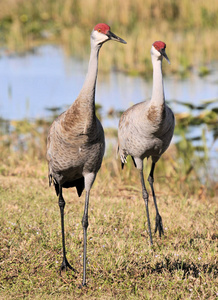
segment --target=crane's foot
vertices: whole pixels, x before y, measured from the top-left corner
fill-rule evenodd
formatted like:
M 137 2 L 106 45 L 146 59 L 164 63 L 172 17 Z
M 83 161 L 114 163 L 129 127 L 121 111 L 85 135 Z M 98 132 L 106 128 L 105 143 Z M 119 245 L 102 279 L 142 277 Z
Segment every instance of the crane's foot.
M 79 285 L 78 288 L 81 289 L 87 288 L 87 284 L 85 283 L 83 283 Z
M 63 260 L 63 261 L 61 265 L 60 272 L 61 274 L 62 271 L 66 271 L 68 269 L 72 270 L 73 272 L 77 273 L 77 271 L 71 266 L 66 258 L 64 259 Z
M 162 219 L 160 215 L 158 213 L 156 216 L 155 232 L 156 233 L 158 229 L 159 235 L 160 239 L 162 234 L 164 235 L 163 225 L 162 223 Z
M 86 283 L 82 282 L 82 286 L 85 287 L 87 286 L 86 282 L 84 282 Z

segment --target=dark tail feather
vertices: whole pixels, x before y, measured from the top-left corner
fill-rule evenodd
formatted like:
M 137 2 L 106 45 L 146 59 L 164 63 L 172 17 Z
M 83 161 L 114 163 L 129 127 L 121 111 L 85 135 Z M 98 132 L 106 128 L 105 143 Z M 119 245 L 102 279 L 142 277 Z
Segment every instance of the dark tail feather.
M 124 166 L 124 163 L 122 161 L 121 163 L 121 167 L 123 170 Z
M 131 156 L 135 167 L 136 167 L 136 165 L 135 160 L 133 156 Z
M 82 177 L 80 178 L 70 182 L 65 182 L 62 186 L 63 188 L 67 188 L 76 187 L 79 198 L 80 197 L 84 189 L 84 177 Z
M 59 193 L 59 184 L 55 183 L 54 182 L 56 194 L 58 197 Z
M 81 196 L 84 189 L 84 177 L 83 177 L 79 179 L 78 178 L 76 186 L 77 191 L 79 198 Z

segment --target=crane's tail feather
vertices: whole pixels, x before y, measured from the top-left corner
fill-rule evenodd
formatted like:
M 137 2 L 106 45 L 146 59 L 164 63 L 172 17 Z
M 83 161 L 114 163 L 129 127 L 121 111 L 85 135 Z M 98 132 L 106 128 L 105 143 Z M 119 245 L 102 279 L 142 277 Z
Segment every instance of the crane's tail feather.
M 84 189 L 84 177 L 83 177 L 79 179 L 76 186 L 77 191 L 79 198 L 81 196 Z
M 137 167 L 136 164 L 135 160 L 133 156 L 131 156 L 135 167 Z
M 65 189 L 66 188 L 76 187 L 78 196 L 80 197 L 81 196 L 84 189 L 84 185 L 85 185 L 84 181 L 84 177 L 80 177 L 82 178 L 79 178 L 73 181 L 70 182 L 66 182 L 62 185 Z
M 123 170 L 123 168 L 125 163 L 127 163 L 127 154 L 126 154 L 119 148 L 119 144 L 117 147 L 117 154 L 118 152 L 121 160 L 121 166 Z
M 55 179 L 54 177 L 53 179 L 53 177 L 50 173 L 48 177 L 49 179 L 49 185 L 50 187 L 52 183 L 52 181 L 55 187 L 56 194 L 58 197 L 59 193 L 59 185 Z
M 52 175 L 50 173 L 48 176 L 49 182 L 49 186 L 51 186 L 52 182 Z
M 62 186 L 63 188 L 67 188 L 76 187 L 78 196 L 80 197 L 81 196 L 84 189 L 84 185 L 85 185 L 84 181 L 84 177 L 82 177 L 80 178 L 70 182 L 65 182 Z M 55 189 L 57 197 L 59 194 L 59 185 L 55 178 L 54 178 L 50 173 L 48 177 L 49 179 L 49 186 L 51 186 L 52 182 L 53 182 Z
M 59 184 L 55 183 L 54 182 L 56 194 L 58 197 L 59 193 Z

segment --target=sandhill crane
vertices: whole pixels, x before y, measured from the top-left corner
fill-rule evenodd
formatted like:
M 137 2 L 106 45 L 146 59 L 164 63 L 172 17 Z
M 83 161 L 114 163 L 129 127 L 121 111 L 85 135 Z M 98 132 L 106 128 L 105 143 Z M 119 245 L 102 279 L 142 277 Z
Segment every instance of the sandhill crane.
M 152 192 L 156 213 L 156 219 L 155 232 L 159 230 L 159 236 L 164 233 L 163 229 L 162 220 L 158 210 L 155 193 L 153 187 L 154 177 L 153 177 L 155 165 L 161 155 L 165 152 L 169 145 L 173 135 L 175 124 L 174 115 L 170 108 L 166 105 L 164 93 L 162 73 L 162 62 L 163 56 L 170 63 L 168 58 L 165 52 L 166 44 L 160 41 L 153 42 L 151 49 L 151 55 L 153 67 L 153 85 L 152 96 L 150 100 L 136 104 L 125 111 L 120 118 L 118 132 L 118 149 L 121 160 L 122 169 L 128 155 L 132 157 L 135 167 L 140 170 L 141 183 L 142 187 L 142 195 L 145 202 L 150 240 L 151 246 L 153 243 L 150 222 L 148 204 L 148 193 L 145 186 L 143 171 L 143 161 L 145 157 L 151 157 L 152 161 L 152 165 L 148 179 Z
M 82 284 L 86 286 L 86 264 L 87 242 L 88 214 L 89 194 L 97 173 L 101 166 L 105 148 L 104 132 L 102 126 L 95 113 L 95 91 L 98 68 L 98 57 L 100 48 L 106 41 L 113 40 L 126 44 L 125 41 L 110 31 L 110 27 L 107 24 L 101 23 L 95 26 L 91 34 L 91 52 L 87 75 L 83 86 L 77 98 L 70 108 L 59 116 L 52 124 L 49 131 L 47 141 L 47 153 L 49 184 L 54 183 L 57 196 L 59 196 L 59 203 L 61 218 L 62 241 L 63 251 L 63 261 L 61 266 L 61 270 L 69 268 L 75 271 L 69 263 L 66 257 L 64 229 L 64 213 L 65 201 L 63 197 L 62 190 L 64 188 L 76 187 L 78 195 L 80 197 L 85 187 L 86 192 L 84 213 L 82 221 L 84 239 L 83 260 L 83 279 Z

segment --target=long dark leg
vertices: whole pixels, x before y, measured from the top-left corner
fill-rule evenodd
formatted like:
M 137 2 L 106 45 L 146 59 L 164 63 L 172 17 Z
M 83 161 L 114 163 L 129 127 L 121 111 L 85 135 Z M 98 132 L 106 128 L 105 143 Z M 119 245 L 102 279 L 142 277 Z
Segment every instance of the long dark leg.
M 61 270 L 59 271 L 66 270 L 68 268 L 69 268 L 75 271 L 72 267 L 67 260 L 66 256 L 65 241 L 64 224 L 64 212 L 65 202 L 62 193 L 62 188 L 63 187 L 59 186 L 59 204 L 61 216 L 61 224 L 62 238 L 63 256 L 63 261 L 61 266 Z
M 89 224 L 88 223 L 88 214 L 89 196 L 89 191 L 87 191 L 86 194 L 85 202 L 84 213 L 82 220 L 83 232 L 84 238 L 84 242 L 83 259 L 83 280 L 82 285 L 85 286 L 86 284 L 86 264 L 87 246 L 87 229 Z
M 163 228 L 162 219 L 159 213 L 157 205 L 156 198 L 153 186 L 154 179 L 153 175 L 155 166 L 155 164 L 156 163 L 152 162 L 152 165 L 150 173 L 148 179 L 148 181 L 151 187 L 154 203 L 156 211 L 156 220 L 155 229 L 155 233 L 156 233 L 158 229 L 159 233 L 160 238 L 161 238 L 161 234 L 164 234 Z
M 145 202 L 147 216 L 148 228 L 150 239 L 150 244 L 153 245 L 152 236 L 150 222 L 149 212 L 148 205 L 148 195 L 145 185 L 143 173 L 143 170 L 140 170 L 141 181 L 142 189 L 142 195 Z

